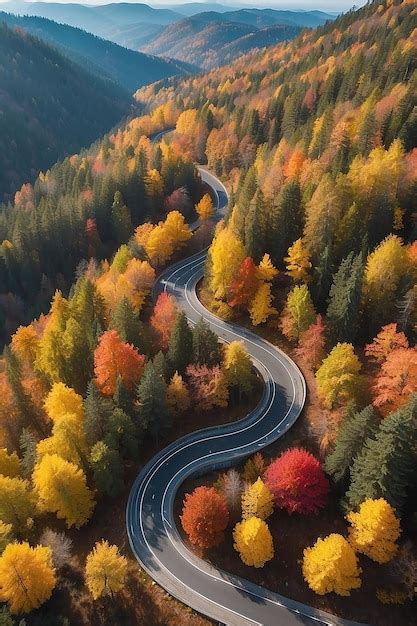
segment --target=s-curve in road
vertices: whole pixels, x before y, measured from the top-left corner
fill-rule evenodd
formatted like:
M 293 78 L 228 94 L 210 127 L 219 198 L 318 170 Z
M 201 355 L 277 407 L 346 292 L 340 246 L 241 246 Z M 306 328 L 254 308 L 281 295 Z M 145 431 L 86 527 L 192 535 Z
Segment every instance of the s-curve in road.
M 196 296 L 196 286 L 203 274 L 206 250 L 171 267 L 160 276 L 154 291 L 154 297 L 164 290 L 172 294 L 193 325 L 202 316 L 223 341 L 243 340 L 265 384 L 263 396 L 258 407 L 239 422 L 195 432 L 178 440 L 157 454 L 141 471 L 134 483 L 128 500 L 126 516 L 128 535 L 133 552 L 140 564 L 152 578 L 172 595 L 194 609 L 220 623 L 241 626 L 249 625 L 288 626 L 303 624 L 354 624 L 280 596 L 250 582 L 220 570 L 194 555 L 182 540 L 175 524 L 173 509 L 175 496 L 181 484 L 192 474 L 203 474 L 216 468 L 227 468 L 281 437 L 295 422 L 303 409 L 306 393 L 304 377 L 292 360 L 277 348 L 248 331 L 233 324 L 224 322 L 206 310 Z M 211 186 L 216 203 L 217 215 L 223 216 L 228 201 L 226 189 L 215 176 L 201 168 L 201 174 L 205 182 Z

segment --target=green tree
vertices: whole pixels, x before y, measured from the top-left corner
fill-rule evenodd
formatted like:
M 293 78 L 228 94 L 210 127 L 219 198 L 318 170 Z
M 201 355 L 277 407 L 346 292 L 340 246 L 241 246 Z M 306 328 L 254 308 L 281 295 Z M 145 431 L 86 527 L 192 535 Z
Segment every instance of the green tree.
M 182 375 L 188 365 L 193 359 L 193 337 L 192 332 L 189 326 L 184 312 L 180 312 L 178 315 L 172 330 L 169 342 L 168 355 L 168 359 L 172 372 L 177 371 Z
M 103 441 L 98 441 L 91 449 L 89 460 L 93 473 L 95 484 L 100 494 L 115 497 L 122 491 L 124 486 L 123 475 L 123 464 L 122 459 L 118 451 L 110 447 Z
M 207 322 L 201 317 L 192 329 L 193 345 L 194 363 L 200 365 L 206 365 L 211 368 L 221 363 L 222 357 L 222 351 L 217 336 L 210 328 Z
M 353 342 L 356 338 L 360 316 L 360 304 L 362 289 L 364 266 L 362 253 L 355 257 L 352 252 L 341 263 L 338 270 L 334 276 L 332 285 L 329 296 L 329 304 L 327 310 L 327 321 L 331 336 L 334 342 Z
M 274 263 L 283 268 L 283 257 L 286 256 L 288 248 L 301 237 L 303 224 L 303 214 L 300 187 L 297 180 L 293 180 L 283 185 L 277 199 L 272 206 L 270 211 L 267 231 L 266 235 L 271 256 Z
M 140 419 L 143 429 L 149 431 L 156 440 L 159 434 L 170 427 L 170 417 L 166 397 L 166 384 L 161 374 L 157 372 L 152 361 L 148 361 L 145 367 L 143 375 L 137 389 L 137 395 Z
M 112 224 L 116 241 L 118 245 L 122 244 L 127 242 L 133 231 L 133 227 L 129 210 L 124 204 L 122 195 L 120 191 L 115 192 L 111 213 Z
M 126 297 L 119 300 L 113 312 L 110 323 L 110 328 L 117 330 L 120 337 L 123 342 L 131 344 L 138 348 L 141 353 L 146 352 L 143 324 L 140 320 L 139 315 L 128 298 Z

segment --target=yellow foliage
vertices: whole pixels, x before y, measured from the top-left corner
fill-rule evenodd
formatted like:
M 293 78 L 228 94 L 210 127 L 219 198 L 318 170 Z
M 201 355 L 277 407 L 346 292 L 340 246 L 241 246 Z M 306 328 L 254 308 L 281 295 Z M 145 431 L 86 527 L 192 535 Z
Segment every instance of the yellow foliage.
M 189 393 L 181 375 L 177 372 L 175 372 L 167 388 L 167 403 L 170 410 L 174 415 L 178 415 L 186 411 L 190 405 L 190 400 Z
M 64 459 L 81 467 L 88 455 L 88 448 L 83 424 L 75 414 L 67 413 L 60 416 L 55 422 L 53 427 L 51 436 L 38 442 L 37 447 L 37 454 L 40 459 L 47 455 L 57 454 Z
M 67 387 L 64 383 L 60 382 L 58 383 L 54 383 L 51 390 L 45 399 L 44 406 L 47 414 L 52 422 L 57 422 L 61 416 L 70 413 L 74 415 L 78 419 L 80 424 L 83 422 L 84 417 L 83 400 L 81 396 L 76 393 L 74 389 Z
M 195 208 L 196 212 L 202 220 L 208 220 L 213 216 L 214 212 L 213 204 L 211 196 L 209 194 L 205 194 L 196 206 Z
M 316 594 L 323 595 L 332 592 L 342 596 L 349 596 L 352 589 L 356 589 L 361 586 L 360 575 L 361 571 L 358 565 L 357 558 L 353 549 L 346 539 L 338 534 L 332 534 L 323 539 L 319 538 L 312 548 L 305 548 L 302 568 L 304 578 L 309 586 Z
M 59 519 L 64 519 L 68 527 L 74 526 L 78 528 L 86 523 L 91 517 L 94 507 L 94 502 L 92 494 L 88 487 L 84 473 L 75 465 L 55 454 L 51 455 L 47 454 L 34 468 L 33 477 L 34 485 L 39 498 L 39 505 L 44 511 L 55 512 Z
M 7 545 L 12 542 L 13 536 L 13 529 L 12 524 L 7 524 L 0 519 L 0 556 Z
M 271 293 L 271 284 L 266 282 L 259 286 L 253 299 L 250 303 L 249 310 L 250 317 L 253 325 L 256 326 L 267 321 L 268 317 L 277 313 L 276 309 L 272 305 L 273 297 Z
M 6 476 L 12 478 L 18 477 L 20 474 L 20 464 L 18 456 L 15 452 L 9 454 L 6 448 L 0 448 L 0 475 Z
M 228 295 L 231 284 L 240 266 L 246 255 L 244 247 L 240 241 L 229 228 L 223 228 L 216 233 L 210 248 L 211 271 L 210 282 L 210 288 L 216 299 L 225 299 Z
M 125 557 L 121 556 L 116 545 L 111 545 L 106 541 L 102 541 L 96 543 L 92 551 L 88 554 L 86 562 L 85 573 L 86 583 L 89 590 L 95 600 L 104 596 L 108 595 L 112 596 L 123 588 L 127 573 L 127 561 Z
M 35 507 L 35 497 L 31 489 L 28 481 L 18 478 L 13 478 L 0 475 L 0 520 L 7 524 L 11 524 L 14 530 L 22 533 L 28 530 L 31 526 L 33 522 L 33 518 L 36 512 Z
M 284 258 L 286 265 L 288 275 L 298 282 L 308 282 L 309 278 L 308 271 L 312 266 L 308 252 L 304 247 L 301 239 L 297 239 L 288 250 L 288 256 Z
M 278 270 L 274 266 L 270 258 L 269 254 L 264 254 L 261 260 L 257 269 L 257 273 L 258 277 L 262 280 L 268 281 L 272 281 L 276 276 L 278 274 Z
M 243 342 L 244 341 L 233 341 L 225 347 L 224 367 L 227 384 L 231 386 L 236 386 L 245 392 L 249 392 L 252 387 L 252 380 L 253 376 L 252 369 L 252 362 L 248 352 Z
M 23 362 L 32 365 L 35 360 L 38 347 L 38 336 L 35 329 L 32 324 L 25 326 L 20 326 L 16 331 L 12 337 L 11 346 L 13 351 L 19 358 Z
M 264 520 L 272 514 L 273 510 L 273 498 L 272 494 L 260 477 L 255 482 L 247 487 L 242 495 L 242 517 L 245 519 L 254 516 Z
M 266 562 L 272 559 L 274 555 L 273 543 L 272 536 L 266 522 L 256 517 L 251 517 L 235 525 L 233 533 L 234 543 L 235 550 L 239 552 L 241 560 L 247 565 L 259 568 L 264 566 Z
M 49 599 L 56 584 L 55 570 L 52 565 L 52 554 L 50 548 L 42 546 L 31 547 L 28 542 L 14 543 L 8 545 L 0 558 L 0 600 L 7 602 L 12 614 L 23 613 L 28 613 L 42 605 L 45 601 Z
M 173 246 L 175 250 L 179 249 L 192 237 L 192 233 L 189 227 L 186 223 L 184 217 L 180 212 L 175 210 L 168 213 L 164 223 L 164 227 L 167 238 L 173 242 Z
M 352 546 L 356 551 L 364 554 L 376 562 L 381 564 L 389 562 L 395 555 L 398 549 L 397 541 L 401 532 L 400 527 L 400 522 L 390 504 L 382 498 L 376 500 L 368 499 L 361 504 L 358 513 L 350 512 L 346 518 L 351 524 L 349 531 L 349 540 Z
M 353 399 L 358 390 L 360 379 L 359 374 L 361 367 L 360 362 L 354 351 L 353 346 L 347 343 L 338 343 L 323 361 L 315 376 L 319 395 L 323 402 L 327 408 L 332 408 L 337 401 Z

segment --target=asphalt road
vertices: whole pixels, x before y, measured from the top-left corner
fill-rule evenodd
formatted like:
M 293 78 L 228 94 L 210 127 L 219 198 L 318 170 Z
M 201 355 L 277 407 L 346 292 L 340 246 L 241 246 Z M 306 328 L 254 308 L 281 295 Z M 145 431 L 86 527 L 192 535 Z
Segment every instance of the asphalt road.
M 223 341 L 243 340 L 265 384 L 263 396 L 257 408 L 239 422 L 195 432 L 178 440 L 157 454 L 141 471 L 134 483 L 128 501 L 126 514 L 127 530 L 132 549 L 140 564 L 152 578 L 172 595 L 194 609 L 220 623 L 241 626 L 247 625 L 286 626 L 305 624 L 355 624 L 283 597 L 245 580 L 216 568 L 196 556 L 184 543 L 175 524 L 173 510 L 175 496 L 179 488 L 187 477 L 231 466 L 278 439 L 295 423 L 303 408 L 306 396 L 305 381 L 299 369 L 291 359 L 276 347 L 245 329 L 233 324 L 224 322 L 205 309 L 196 296 L 196 285 L 202 276 L 206 254 L 204 251 L 169 268 L 160 276 L 154 291 L 154 298 L 164 289 L 174 296 L 192 324 L 202 316 Z M 216 200 L 217 218 L 222 217 L 227 206 L 227 193 L 223 185 L 215 176 L 200 167 L 202 177 L 212 188 Z M 279 567 L 279 545 L 277 545 L 276 567 Z

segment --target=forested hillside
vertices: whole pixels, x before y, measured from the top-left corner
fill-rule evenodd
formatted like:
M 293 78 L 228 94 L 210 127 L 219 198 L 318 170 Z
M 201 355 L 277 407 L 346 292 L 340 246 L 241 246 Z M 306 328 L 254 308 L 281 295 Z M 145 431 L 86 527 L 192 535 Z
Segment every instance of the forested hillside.
M 0 101 L 0 198 L 11 197 L 23 182 L 33 179 L 40 169 L 47 168 L 59 158 L 77 151 L 82 146 L 87 145 L 108 130 L 131 110 L 131 101 L 128 93 L 113 83 L 93 75 L 71 62 L 54 49 L 20 30 L 9 29 L 5 24 L 0 24 L 0 58 L 1 78 Z
M 10 27 L 18 27 L 54 46 L 58 47 L 63 54 L 90 71 L 99 77 L 111 80 L 130 93 L 142 86 L 170 76 L 178 74 L 184 75 L 194 71 L 192 67 L 177 61 L 162 59 L 124 48 L 114 43 L 98 37 L 78 28 L 75 28 L 40 17 L 25 16 L 21 17 L 0 12 L 0 22 L 4 22 Z

